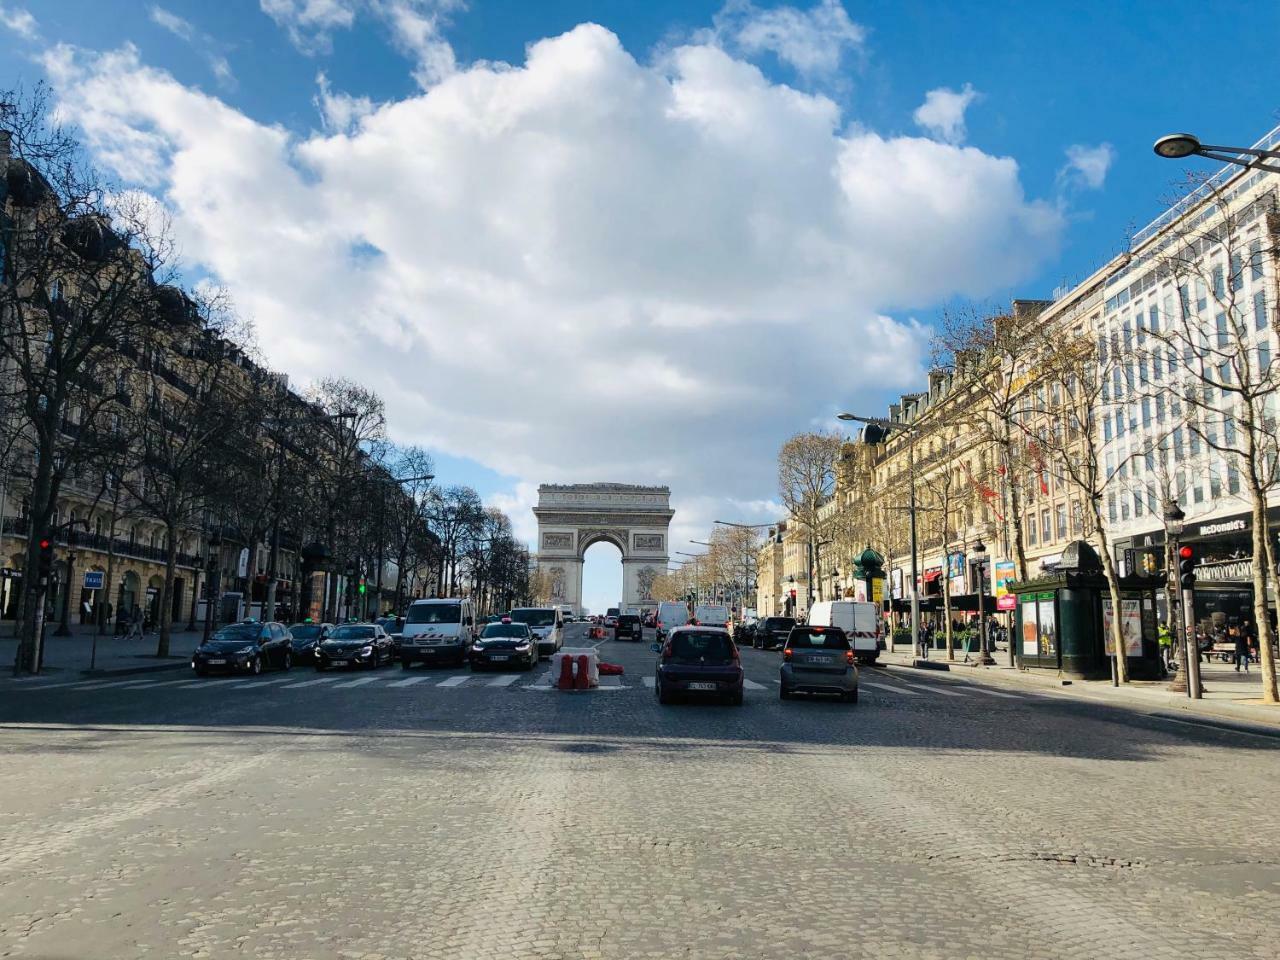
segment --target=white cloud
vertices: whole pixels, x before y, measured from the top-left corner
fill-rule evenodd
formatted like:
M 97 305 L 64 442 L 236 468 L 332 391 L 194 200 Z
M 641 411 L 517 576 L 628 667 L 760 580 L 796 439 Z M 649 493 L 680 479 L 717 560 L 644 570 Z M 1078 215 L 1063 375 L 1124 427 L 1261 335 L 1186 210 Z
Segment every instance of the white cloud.
M 524 64 L 459 68 L 423 93 L 370 108 L 354 128 L 334 115 L 332 130 L 297 139 L 143 64 L 133 47 L 97 56 L 59 46 L 44 61 L 66 116 L 82 125 L 93 154 L 122 178 L 148 188 L 169 205 L 186 262 L 226 284 L 256 325 L 264 352 L 297 383 L 330 373 L 361 377 L 384 394 L 396 438 L 472 459 L 521 482 L 512 495 L 522 511 L 536 483 L 598 480 L 669 483 L 680 537 L 700 535 L 712 519 L 748 519 L 743 504 L 772 495 L 776 446 L 815 416 L 829 420 L 843 404 L 874 406 L 889 392 L 918 383 L 927 348 L 919 329 L 884 315 L 958 295 L 985 296 L 1019 282 L 1055 251 L 1063 217 L 1053 205 L 1027 200 L 1014 160 L 916 137 L 884 137 L 848 121 L 832 101 L 770 82 L 759 70 L 711 44 L 694 44 L 672 51 L 654 66 L 637 62 L 607 29 L 587 24 L 531 46 Z
M 23 8 L 0 5 L 0 24 L 27 40 L 38 38 L 39 28 L 36 18 L 27 10 Z
M 150 7 L 150 19 L 156 24 L 193 47 L 202 54 L 220 85 L 229 89 L 235 86 L 235 77 L 229 62 L 222 54 L 215 52 L 217 42 L 211 37 L 197 29 L 191 22 L 157 5 Z
M 287 32 L 295 46 L 306 52 L 317 52 L 329 49 L 332 30 L 350 28 L 354 21 L 358 0 L 260 0 L 260 8 Z
M 315 77 L 318 89 L 314 102 L 320 112 L 325 129 L 336 132 L 346 132 L 362 118 L 374 111 L 374 105 L 369 97 L 357 97 L 340 91 L 336 92 L 332 90 L 325 73 L 321 72 Z
M 763 10 L 747 0 L 729 0 L 713 20 L 715 27 L 710 36 L 732 49 L 751 55 L 769 52 L 801 74 L 809 76 L 831 74 L 838 70 L 846 53 L 862 49 L 866 36 L 864 28 L 852 21 L 840 0 L 821 0 L 807 11 L 785 5 Z
M 965 116 L 968 107 L 982 96 L 967 82 L 959 92 L 948 88 L 937 88 L 927 92 L 925 100 L 913 113 L 913 119 L 917 125 L 939 139 L 952 144 L 963 143 L 967 134 Z
M 1080 144 L 1071 145 L 1066 150 L 1067 162 L 1059 173 L 1060 182 L 1078 184 L 1089 189 L 1099 189 L 1104 185 L 1107 174 L 1117 155 L 1111 143 L 1102 143 L 1095 146 Z

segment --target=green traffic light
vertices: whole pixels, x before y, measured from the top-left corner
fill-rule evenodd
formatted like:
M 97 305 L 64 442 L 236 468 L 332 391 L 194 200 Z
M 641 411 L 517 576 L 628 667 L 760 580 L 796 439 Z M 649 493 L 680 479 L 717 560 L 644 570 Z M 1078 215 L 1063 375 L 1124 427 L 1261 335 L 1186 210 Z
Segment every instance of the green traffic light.
M 361 595 L 366 593 L 366 585 L 362 582 L 358 587 L 358 591 Z

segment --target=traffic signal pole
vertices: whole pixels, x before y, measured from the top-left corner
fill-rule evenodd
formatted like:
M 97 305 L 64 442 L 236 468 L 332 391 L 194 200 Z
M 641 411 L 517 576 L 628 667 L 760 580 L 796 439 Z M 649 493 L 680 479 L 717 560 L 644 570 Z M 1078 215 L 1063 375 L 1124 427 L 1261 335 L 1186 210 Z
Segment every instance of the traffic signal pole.
M 1202 692 L 1199 665 L 1199 650 L 1196 642 L 1194 606 L 1194 589 L 1186 586 L 1181 590 L 1186 652 L 1188 696 L 1194 699 L 1202 699 Z

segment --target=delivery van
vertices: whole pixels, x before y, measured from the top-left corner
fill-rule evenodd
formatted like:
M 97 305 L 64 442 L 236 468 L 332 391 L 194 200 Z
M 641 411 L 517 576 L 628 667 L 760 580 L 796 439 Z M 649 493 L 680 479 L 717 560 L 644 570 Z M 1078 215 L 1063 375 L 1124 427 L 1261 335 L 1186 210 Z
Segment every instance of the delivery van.
M 809 609 L 808 624 L 812 626 L 834 626 L 844 631 L 859 661 L 864 664 L 875 664 L 883 644 L 883 634 L 882 623 L 877 604 L 871 602 L 839 600 L 817 602 Z
M 660 637 L 664 638 L 676 627 L 687 625 L 690 617 L 687 605 L 682 602 L 664 602 L 659 603 L 656 626 Z
M 466 662 L 476 634 L 474 609 L 470 598 L 416 600 L 409 605 L 401 633 L 399 652 L 402 666 L 407 669 L 416 663 L 452 662 L 460 666 Z
M 718 604 L 699 604 L 695 606 L 694 617 L 699 625 L 727 628 L 730 617 L 730 611 L 728 605 Z

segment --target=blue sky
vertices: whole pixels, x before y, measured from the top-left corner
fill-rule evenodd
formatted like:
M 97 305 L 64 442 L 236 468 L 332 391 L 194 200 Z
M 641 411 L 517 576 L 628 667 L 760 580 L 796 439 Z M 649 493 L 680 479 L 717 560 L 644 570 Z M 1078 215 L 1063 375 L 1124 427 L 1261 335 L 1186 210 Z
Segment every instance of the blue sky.
M 1244 3 L 759 2 L 510 0 L 167 0 L 0 0 L 0 86 L 50 78 L 70 120 L 86 125 L 93 148 L 115 175 L 174 209 L 188 275 L 219 279 L 255 319 L 268 357 L 297 378 L 348 372 L 386 390 L 397 435 L 433 446 L 443 480 L 472 484 L 524 525 L 533 489 L 542 480 L 669 482 L 678 512 L 676 538 L 702 538 L 714 517 L 760 521 L 775 511 L 771 456 L 788 431 L 826 425 L 839 406 L 876 409 L 912 384 L 927 356 L 927 325 L 950 298 L 1039 297 L 1094 270 L 1170 200 L 1184 167 L 1154 157 L 1149 144 L 1162 132 L 1188 129 L 1213 142 L 1248 143 L 1277 123 L 1279 7 Z M 289 248 L 293 236 L 263 242 L 285 268 L 265 273 L 225 253 L 254 232 L 226 182 L 229 162 L 258 209 L 276 206 L 330 244 Z M 807 230 L 833 203 L 806 182 L 829 176 L 828 149 L 846 171 L 833 195 L 850 206 L 814 247 Z M 779 270 L 734 272 L 744 223 L 788 239 L 761 259 Z M 322 262 L 324 283 L 343 271 L 362 298 L 340 306 L 340 292 L 295 305 L 285 293 L 322 285 L 303 266 Z M 421 230 L 449 235 L 423 254 L 389 217 L 422 194 Z M 615 600 L 620 567 L 591 567 L 587 593 L 594 608 Z M 688 108 L 708 154 L 695 156 L 666 121 Z M 505 370 L 501 406 L 477 411 L 486 382 Z M 360 343 L 340 343 L 362 303 L 374 303 Z M 848 358 L 806 344 L 844 342 L 873 345 Z M 509 72 L 543 39 L 542 71 Z M 147 163 L 122 162 L 120 147 L 149 143 Z M 321 324 L 332 323 L 338 348 L 327 351 Z M 776 395 L 740 387 L 775 379 Z

